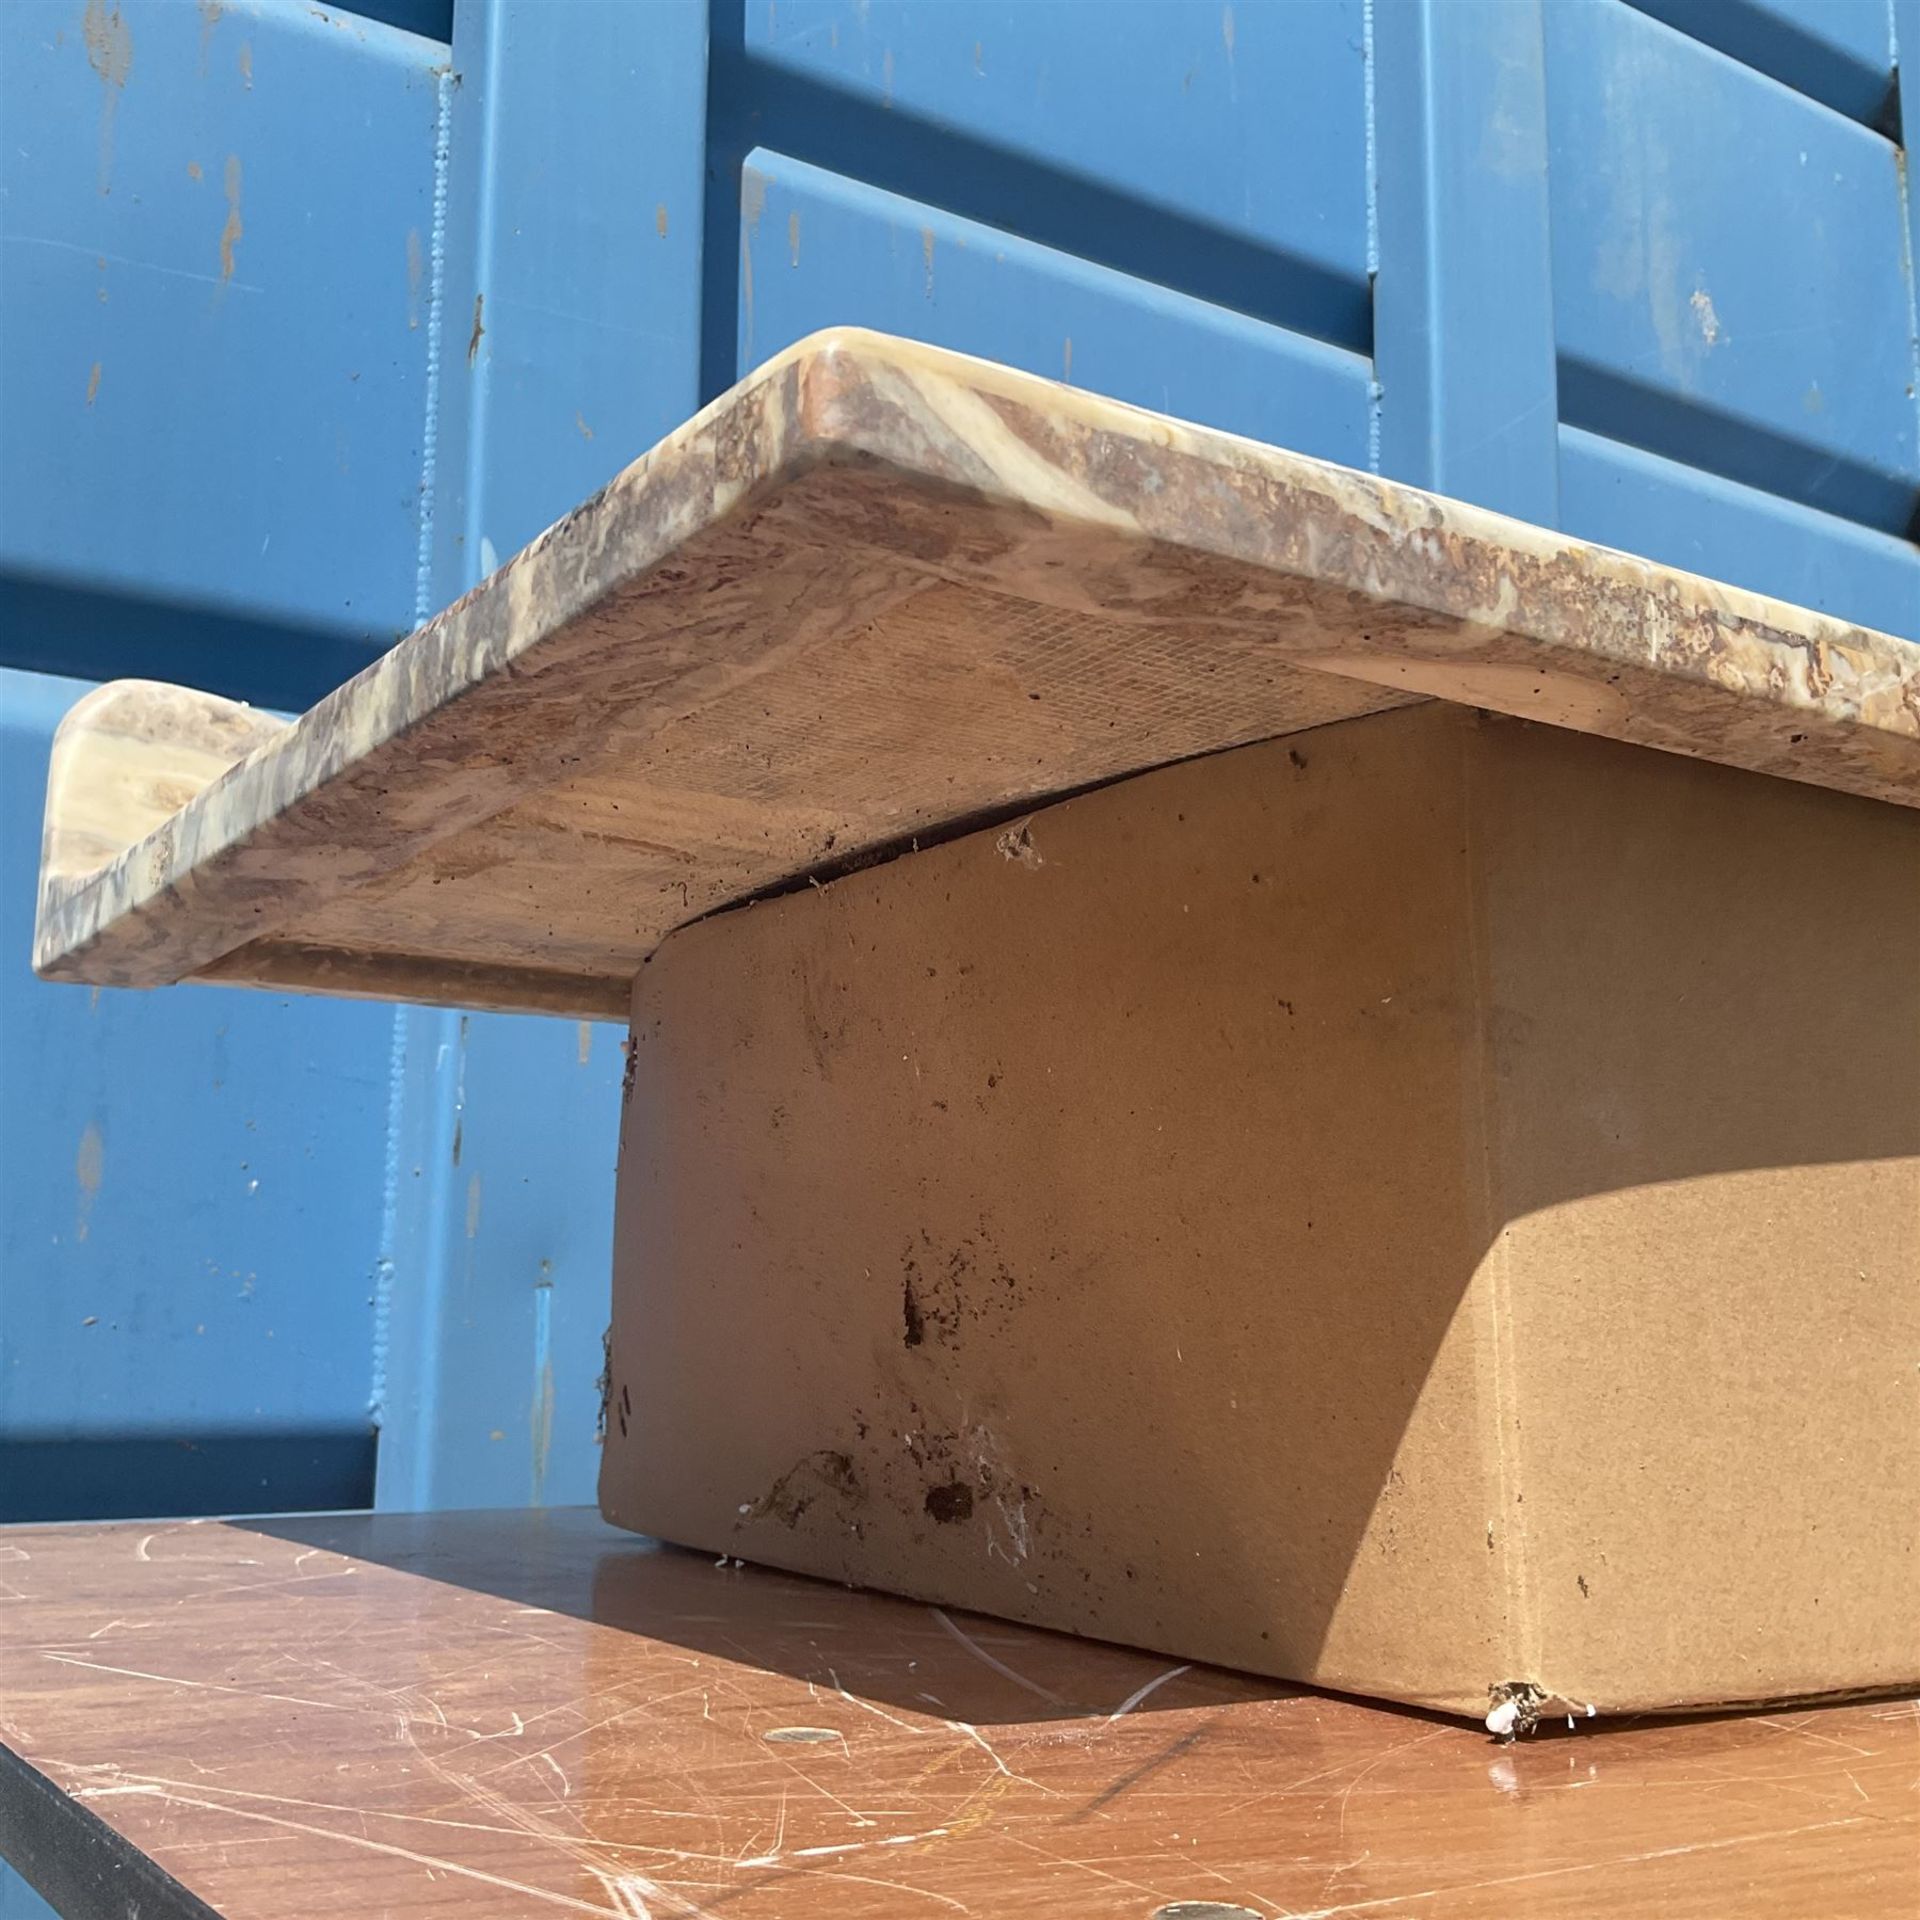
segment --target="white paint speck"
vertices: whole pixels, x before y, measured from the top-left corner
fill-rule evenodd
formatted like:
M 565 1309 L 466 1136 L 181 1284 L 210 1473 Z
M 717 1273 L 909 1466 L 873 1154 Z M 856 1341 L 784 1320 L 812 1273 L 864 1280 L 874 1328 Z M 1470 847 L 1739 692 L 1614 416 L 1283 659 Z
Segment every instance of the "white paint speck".
M 1690 297 L 1689 303 L 1704 341 L 1710 347 L 1718 344 L 1722 337 L 1723 330 L 1709 292 L 1703 287 L 1695 290 Z

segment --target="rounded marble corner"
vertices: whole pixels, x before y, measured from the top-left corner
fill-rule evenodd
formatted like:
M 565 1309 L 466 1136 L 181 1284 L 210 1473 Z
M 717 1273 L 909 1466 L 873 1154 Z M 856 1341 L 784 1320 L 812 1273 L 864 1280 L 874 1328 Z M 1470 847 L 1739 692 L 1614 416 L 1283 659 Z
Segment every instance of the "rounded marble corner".
M 105 682 L 82 697 L 63 715 L 52 738 L 43 821 L 39 893 L 33 957 L 36 970 L 49 975 L 78 942 L 78 929 L 67 924 L 63 909 L 81 889 L 168 822 L 195 797 L 287 727 L 288 722 L 239 701 L 179 685 L 142 679 Z

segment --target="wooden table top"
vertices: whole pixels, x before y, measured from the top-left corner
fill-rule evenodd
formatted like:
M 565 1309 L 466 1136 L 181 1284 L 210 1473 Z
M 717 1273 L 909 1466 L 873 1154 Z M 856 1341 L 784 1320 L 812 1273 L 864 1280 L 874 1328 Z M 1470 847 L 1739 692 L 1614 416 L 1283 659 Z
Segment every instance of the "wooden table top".
M 269 1917 L 594 1914 L 648 1920 L 1031 1914 L 1201 1920 L 1275 1916 L 1912 1915 L 1920 1912 L 1920 1702 L 1881 1702 L 1706 1720 L 1573 1728 L 1503 1748 L 1475 1729 L 650 1546 L 579 1511 L 20 1528 L 0 1534 L 0 1846 L 68 1914 Z
M 50 775 L 36 963 L 54 978 L 150 986 L 188 978 L 624 1019 L 631 979 L 664 933 L 710 910 L 1151 766 L 1435 696 L 1908 805 L 1920 804 L 1920 648 L 1833 619 L 1387 482 L 925 345 L 847 329 L 804 340 L 750 375 L 457 603 L 289 727 L 186 690 L 123 682 L 89 695 L 59 732 Z

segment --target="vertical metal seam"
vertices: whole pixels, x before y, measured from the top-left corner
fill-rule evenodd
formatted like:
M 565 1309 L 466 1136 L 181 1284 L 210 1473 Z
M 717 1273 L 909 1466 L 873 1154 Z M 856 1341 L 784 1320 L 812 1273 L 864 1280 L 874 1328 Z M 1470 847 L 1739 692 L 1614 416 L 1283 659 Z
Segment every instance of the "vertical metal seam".
M 492 352 L 482 320 L 495 277 L 501 137 L 501 101 L 505 83 L 504 64 L 508 27 L 502 0 L 491 0 L 484 12 L 484 38 L 480 53 L 477 122 L 470 137 L 477 164 L 467 216 L 472 221 L 474 330 L 469 351 L 464 507 L 454 591 L 463 592 L 491 572 L 497 563 L 485 530 L 490 462 L 491 384 L 488 367 Z M 502 322 L 497 310 L 489 324 L 497 328 Z
M 423 417 L 413 618 L 417 627 L 433 612 L 433 563 L 438 465 L 442 344 L 452 113 L 453 77 L 450 65 L 434 70 L 435 104 Z M 396 1006 L 391 1015 L 381 1210 L 374 1278 L 371 1373 L 369 1411 L 376 1430 L 385 1427 L 389 1410 L 391 1330 L 400 1215 L 401 1141 L 406 1116 L 407 1010 Z
M 1913 111 L 1904 76 L 1897 0 L 1886 0 L 1889 63 L 1896 92 L 1899 140 L 1894 153 L 1896 179 L 1899 198 L 1903 281 L 1907 313 L 1909 376 L 1907 393 L 1911 408 L 1920 421 L 1920 300 L 1916 299 L 1915 274 L 1920 265 L 1915 256 L 1910 144 L 1920 113 Z
M 436 118 L 434 142 L 424 414 L 413 618 L 417 627 L 434 611 L 433 568 L 440 418 L 441 378 L 453 84 L 450 66 L 435 70 Z
M 1913 243 L 1913 213 L 1909 155 L 1905 145 L 1903 128 L 1903 144 L 1895 150 L 1896 174 L 1900 204 L 1901 247 L 1909 355 L 1908 398 L 1920 409 L 1920 343 L 1920 303 L 1916 302 L 1914 279 L 1916 266 Z
M 391 1323 L 399 1225 L 401 1178 L 401 1139 L 404 1117 L 407 1057 L 407 1010 L 398 1006 L 392 1011 L 389 1047 L 387 1103 L 381 1210 L 373 1305 L 372 1362 L 369 1410 L 375 1430 L 385 1427 L 388 1408 Z
M 1380 261 L 1378 215 L 1378 158 L 1376 124 L 1375 47 L 1375 0 L 1363 0 L 1361 53 L 1363 73 L 1364 202 L 1365 233 L 1364 260 L 1368 286 L 1369 369 L 1367 427 L 1367 466 L 1372 473 L 1380 473 L 1382 391 L 1378 373 L 1378 337 L 1377 292 Z

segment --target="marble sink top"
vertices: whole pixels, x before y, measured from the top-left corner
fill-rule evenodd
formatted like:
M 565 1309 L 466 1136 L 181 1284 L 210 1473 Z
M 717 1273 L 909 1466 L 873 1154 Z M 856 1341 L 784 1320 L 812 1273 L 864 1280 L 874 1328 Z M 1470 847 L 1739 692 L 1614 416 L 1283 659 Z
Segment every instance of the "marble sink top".
M 1920 804 L 1920 646 L 1283 450 L 1162 417 L 992 364 L 870 333 L 834 330 L 800 342 L 722 397 L 466 595 L 290 726 L 213 696 L 144 682 L 114 682 L 82 700 L 59 730 L 51 768 L 34 964 L 48 978 L 136 987 L 194 980 L 624 1019 L 630 980 L 662 937 L 682 922 L 1158 764 L 1426 699 L 1445 699 L 1904 805 Z

